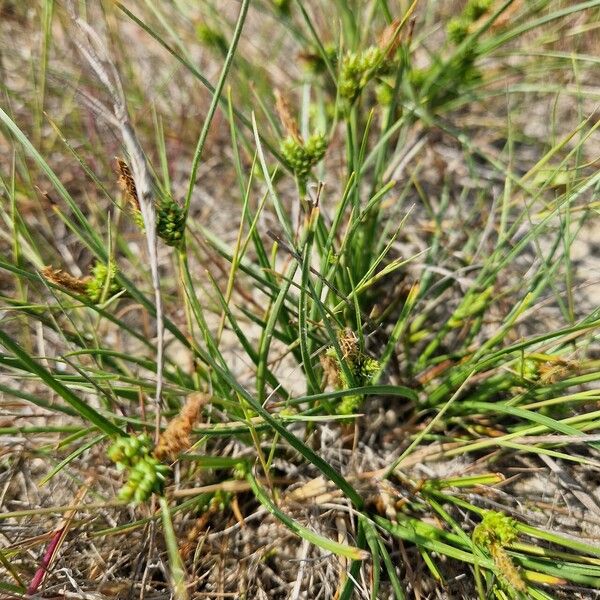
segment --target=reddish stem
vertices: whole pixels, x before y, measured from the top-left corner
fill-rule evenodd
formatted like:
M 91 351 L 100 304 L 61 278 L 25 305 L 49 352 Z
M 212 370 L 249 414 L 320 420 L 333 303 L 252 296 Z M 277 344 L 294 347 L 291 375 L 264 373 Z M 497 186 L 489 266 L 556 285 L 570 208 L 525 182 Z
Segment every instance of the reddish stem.
M 65 527 L 60 527 L 53 535 L 48 545 L 40 563 L 27 589 L 27 594 L 32 595 L 36 593 L 44 578 L 47 572 L 49 567 L 65 529 Z

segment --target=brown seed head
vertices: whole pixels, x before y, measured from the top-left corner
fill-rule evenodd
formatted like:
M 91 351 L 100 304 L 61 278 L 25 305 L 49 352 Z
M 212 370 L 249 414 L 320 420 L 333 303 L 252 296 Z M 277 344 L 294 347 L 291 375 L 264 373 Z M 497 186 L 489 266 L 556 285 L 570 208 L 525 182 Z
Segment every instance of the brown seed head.
M 324 387 L 331 386 L 336 389 L 341 387 L 340 371 L 336 359 L 324 353 L 319 356 L 319 358 L 324 374 Z
M 160 437 L 154 451 L 154 455 L 157 459 L 162 460 L 166 458 L 175 460 L 178 454 L 188 449 L 191 444 L 190 435 L 194 425 L 198 419 L 200 410 L 209 401 L 210 396 L 203 393 L 197 392 L 189 395 L 179 414 L 168 424 L 167 428 Z
M 378 45 L 381 50 L 385 52 L 386 59 L 392 59 L 401 43 L 400 28 L 401 21 L 399 18 L 395 18 L 381 33 L 378 40 Z
M 358 338 L 355 332 L 350 329 L 351 328 L 345 327 L 340 333 L 338 337 L 339 344 L 342 351 L 344 360 L 353 361 L 358 355 L 360 351 L 358 342 Z
M 275 90 L 276 106 L 276 110 L 278 115 L 288 137 L 291 137 L 301 145 L 303 141 L 299 131 L 297 123 L 292 114 L 291 108 L 287 100 L 279 90 Z
M 87 284 L 90 278 L 89 277 L 79 278 L 73 276 L 59 269 L 55 269 L 49 265 L 42 268 L 41 273 L 45 279 L 54 284 L 79 295 L 85 295 L 87 292 Z
M 134 209 L 138 211 L 140 210 L 140 206 L 134 179 L 126 162 L 122 158 L 116 157 L 116 161 L 118 177 L 118 183 L 127 200 Z

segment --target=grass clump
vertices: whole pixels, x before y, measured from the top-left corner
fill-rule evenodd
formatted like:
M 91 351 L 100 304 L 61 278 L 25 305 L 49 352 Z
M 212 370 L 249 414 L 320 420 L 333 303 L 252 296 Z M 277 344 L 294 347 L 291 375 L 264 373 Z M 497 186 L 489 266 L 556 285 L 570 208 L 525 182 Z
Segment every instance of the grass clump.
M 226 7 L 215 2 L 70 5 L 43 1 L 33 9 L 1 8 L 3 87 L 0 181 L 0 350 L 1 520 L 7 542 L 0 551 L 0 592 L 16 597 L 70 593 L 124 597 L 354 598 L 591 598 L 600 587 L 596 495 L 600 422 L 599 298 L 597 280 L 598 173 L 594 43 L 598 9 L 595 2 L 432 2 L 242 2 Z

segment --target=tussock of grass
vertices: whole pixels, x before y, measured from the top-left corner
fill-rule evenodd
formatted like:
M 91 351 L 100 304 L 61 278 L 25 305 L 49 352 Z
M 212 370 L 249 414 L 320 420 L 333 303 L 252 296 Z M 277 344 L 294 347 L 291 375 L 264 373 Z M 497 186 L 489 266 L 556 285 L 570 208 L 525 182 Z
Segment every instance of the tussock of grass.
M 438 2 L 317 2 L 72 4 L 47 1 L 34 8 L 0 2 L 2 71 L 0 203 L 0 300 L 1 504 L 0 589 L 5 596 L 99 594 L 105 597 L 372 598 L 593 598 L 600 587 L 599 499 L 600 397 L 598 243 L 593 234 L 598 218 L 596 29 L 600 1 L 562 4 L 553 0 Z

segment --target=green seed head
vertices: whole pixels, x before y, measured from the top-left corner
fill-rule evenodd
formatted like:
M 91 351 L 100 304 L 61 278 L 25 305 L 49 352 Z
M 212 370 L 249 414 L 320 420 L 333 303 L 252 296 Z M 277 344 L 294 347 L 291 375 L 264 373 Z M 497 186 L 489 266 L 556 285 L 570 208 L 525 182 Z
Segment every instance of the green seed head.
M 154 456 L 147 454 L 139 459 L 130 469 L 129 477 L 127 482 L 120 491 L 119 496 L 122 500 L 128 501 L 132 501 L 137 504 L 149 499 L 153 493 L 162 494 L 164 487 L 164 481 L 169 471 L 169 466 L 160 463 Z
M 327 142 L 325 138 L 322 134 L 318 133 L 310 136 L 307 141 L 303 143 L 291 136 L 286 137 L 281 144 L 281 152 L 285 160 L 291 168 L 298 179 L 302 181 L 306 180 L 313 166 L 319 162 L 323 157 L 327 149 Z
M 350 396 L 344 397 L 337 407 L 336 409 L 336 413 L 343 416 L 350 416 L 356 413 L 362 404 L 362 400 L 360 396 L 354 395 Z
M 477 525 L 473 533 L 473 541 L 477 544 L 488 549 L 491 545 L 498 543 L 503 546 L 505 546 L 513 542 L 517 537 L 516 521 L 502 513 L 492 511 L 488 511 L 479 525 Z
M 485 14 L 490 8 L 493 0 L 469 0 L 463 12 L 464 18 L 471 22 L 475 21 Z
M 106 288 L 108 298 L 123 290 L 115 280 L 117 272 L 117 268 L 115 263 L 110 263 L 110 266 L 100 262 L 96 262 L 91 272 L 91 276 L 86 285 L 87 289 L 87 294 L 92 302 L 100 302 Z
M 460 44 L 467 36 L 469 32 L 469 21 L 463 17 L 459 16 L 452 19 L 448 22 L 446 29 L 449 39 L 455 44 Z
M 274 7 L 281 13 L 287 16 L 290 12 L 290 8 L 291 0 L 272 0 Z
M 361 52 L 348 52 L 344 57 L 342 61 L 338 83 L 338 87 L 340 96 L 351 104 L 354 102 L 368 83 L 381 69 L 384 57 L 381 49 L 377 46 L 372 46 Z
M 121 488 L 118 494 L 118 498 L 123 501 L 128 502 L 132 499 L 135 493 L 136 489 L 135 485 L 128 482 Z
M 182 242 L 185 226 L 185 214 L 182 208 L 171 198 L 163 198 L 157 210 L 157 234 L 168 246 L 177 246 Z

